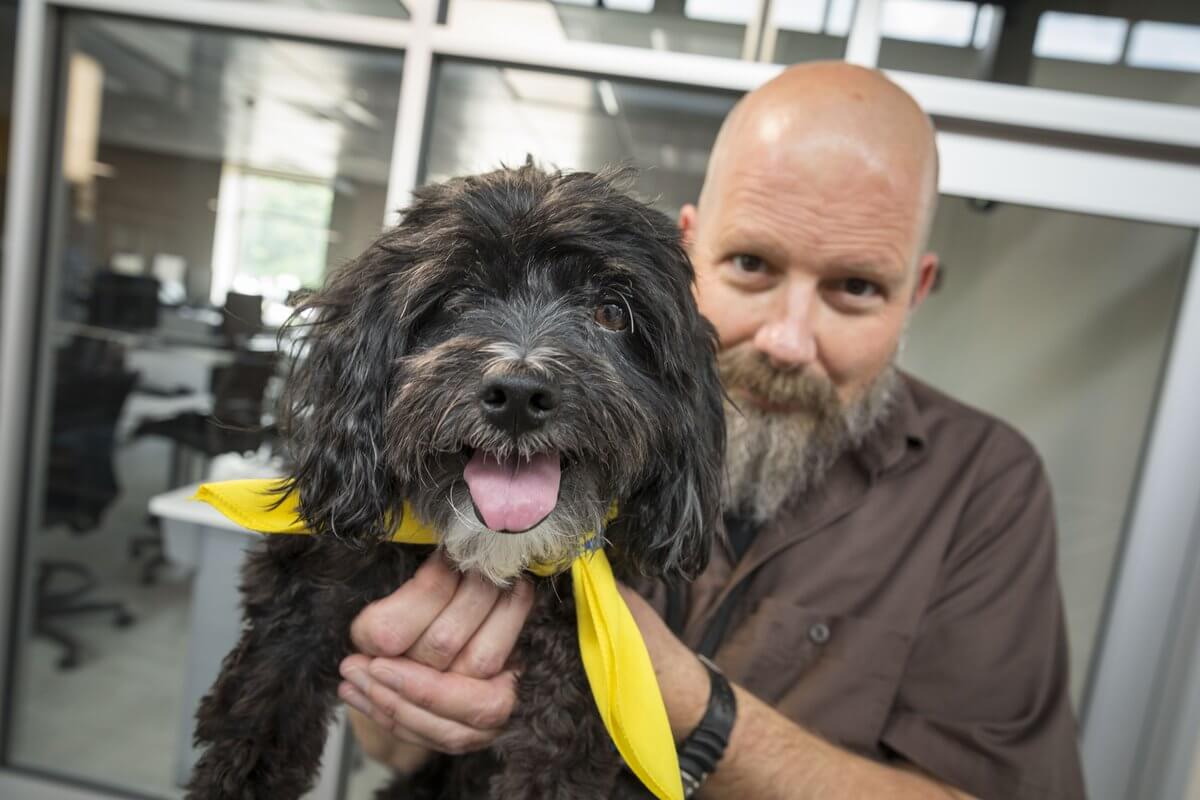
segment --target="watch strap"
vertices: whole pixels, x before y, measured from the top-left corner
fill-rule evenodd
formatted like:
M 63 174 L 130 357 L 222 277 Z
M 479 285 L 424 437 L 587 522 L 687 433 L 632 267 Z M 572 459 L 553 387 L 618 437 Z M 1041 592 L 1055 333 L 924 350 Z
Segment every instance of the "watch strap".
M 691 798 L 706 779 L 716 768 L 727 746 L 736 716 L 736 701 L 731 685 L 719 668 L 703 655 L 697 655 L 710 676 L 710 697 L 705 713 L 698 725 L 678 747 L 678 756 L 685 798 Z

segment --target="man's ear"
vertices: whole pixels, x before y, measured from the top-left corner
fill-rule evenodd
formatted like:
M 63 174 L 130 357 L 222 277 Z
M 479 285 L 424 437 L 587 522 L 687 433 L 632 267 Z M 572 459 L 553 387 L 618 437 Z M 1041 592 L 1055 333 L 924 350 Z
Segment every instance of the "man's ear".
M 679 226 L 681 238 L 684 248 L 690 252 L 694 238 L 698 211 L 695 205 L 690 203 L 685 205 L 680 209 L 679 220 Z
M 913 310 L 920 306 L 933 288 L 936 282 L 940 262 L 937 254 L 933 252 L 927 252 L 921 256 L 917 266 L 917 279 L 910 305 Z

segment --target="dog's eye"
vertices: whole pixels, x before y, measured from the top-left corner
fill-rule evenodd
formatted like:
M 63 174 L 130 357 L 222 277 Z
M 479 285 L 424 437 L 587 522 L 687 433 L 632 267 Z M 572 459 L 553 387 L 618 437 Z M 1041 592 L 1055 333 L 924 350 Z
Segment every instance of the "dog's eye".
M 606 303 L 597 307 L 594 314 L 594 320 L 603 327 L 612 331 L 623 331 L 629 326 L 629 317 L 625 306 L 614 303 Z

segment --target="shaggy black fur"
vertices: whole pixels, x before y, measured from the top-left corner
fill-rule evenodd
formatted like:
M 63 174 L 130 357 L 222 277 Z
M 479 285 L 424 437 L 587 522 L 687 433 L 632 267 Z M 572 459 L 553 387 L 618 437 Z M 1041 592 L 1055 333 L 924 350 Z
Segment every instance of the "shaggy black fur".
M 196 742 L 206 747 L 189 784 L 189 799 L 290 800 L 311 788 L 335 703 L 339 661 L 351 652 L 350 622 L 362 608 L 405 582 L 431 550 L 386 541 L 406 499 L 421 520 L 444 532 L 458 525 L 462 564 L 480 543 L 533 541 L 536 530 L 552 525 L 575 547 L 576 534 L 593 529 L 615 499 L 621 512 L 604 533 L 617 574 L 688 577 L 703 568 L 717 521 L 724 431 L 713 331 L 697 312 L 691 293 L 693 275 L 671 220 L 626 195 L 621 176 L 544 172 L 529 164 L 421 189 L 399 225 L 387 231 L 354 262 L 336 272 L 300 312 L 305 352 L 290 380 L 281 416 L 303 517 L 317 536 L 273 536 L 250 561 L 244 577 L 245 632 L 197 714 Z M 601 798 L 636 794 L 599 719 L 580 663 L 568 573 L 538 581 L 535 607 L 514 654 L 521 668 L 516 709 L 502 737 L 486 752 L 436 760 L 419 774 L 381 791 L 380 797 Z M 560 453 L 563 468 L 558 507 L 530 534 L 493 534 L 472 518 L 462 469 L 477 448 L 504 454 Z M 505 431 L 481 411 L 481 384 L 494 375 L 536 376 L 557 391 L 557 413 L 535 430 Z M 499 583 L 516 577 L 496 568 Z M 484 552 L 480 565 L 500 563 Z

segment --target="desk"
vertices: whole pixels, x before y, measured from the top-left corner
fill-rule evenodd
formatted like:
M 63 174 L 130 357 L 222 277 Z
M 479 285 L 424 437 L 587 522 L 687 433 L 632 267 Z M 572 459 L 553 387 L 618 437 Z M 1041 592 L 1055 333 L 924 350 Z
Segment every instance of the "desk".
M 192 589 L 189 638 L 182 709 L 177 730 L 174 771 L 176 782 L 184 786 L 199 753 L 192 745 L 195 710 L 218 676 L 223 658 L 236 645 L 241 627 L 239 580 L 247 550 L 261 545 L 262 536 L 232 523 L 207 504 L 190 500 L 196 489 L 194 484 L 151 497 L 148 510 L 163 521 L 164 547 L 169 561 L 192 564 L 196 570 Z M 343 710 L 339 709 L 326 743 L 318 784 L 308 797 L 314 800 L 337 800 L 345 783 L 345 772 L 349 765 L 345 752 L 349 742 Z

